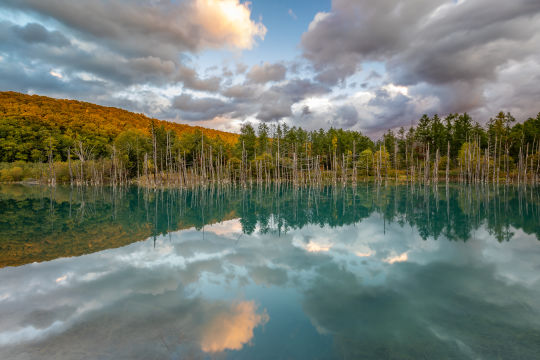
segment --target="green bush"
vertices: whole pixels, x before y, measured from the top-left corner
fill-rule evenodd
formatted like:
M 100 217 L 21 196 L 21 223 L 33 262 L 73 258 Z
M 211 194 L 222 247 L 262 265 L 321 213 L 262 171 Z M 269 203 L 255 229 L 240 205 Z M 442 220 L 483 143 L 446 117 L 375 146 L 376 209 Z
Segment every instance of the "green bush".
M 67 162 L 56 162 L 54 165 L 55 170 L 56 180 L 59 183 L 70 183 L 69 166 Z

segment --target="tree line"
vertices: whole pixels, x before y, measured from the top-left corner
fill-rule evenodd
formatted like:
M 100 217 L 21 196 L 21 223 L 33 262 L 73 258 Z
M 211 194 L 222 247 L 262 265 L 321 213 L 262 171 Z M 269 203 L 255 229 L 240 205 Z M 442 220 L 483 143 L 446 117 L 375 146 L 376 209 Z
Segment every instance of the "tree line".
M 378 181 L 412 181 L 428 183 L 444 181 L 511 183 L 538 182 L 540 165 L 540 114 L 519 124 L 510 113 L 501 112 L 482 126 L 466 114 L 451 114 L 442 119 L 438 115 L 421 117 L 416 126 L 387 131 L 377 142 L 357 131 L 336 129 L 309 131 L 282 123 L 261 123 L 256 127 L 246 122 L 237 135 L 199 128 L 177 128 L 169 123 L 133 114 L 134 122 L 130 122 L 129 112 L 90 104 L 86 107 L 77 103 L 67 106 L 66 101 L 40 97 L 10 96 L 0 92 L 0 181 L 16 181 L 31 177 L 51 183 L 94 184 L 124 184 L 134 181 L 147 185 L 191 185 L 209 183 L 244 183 L 284 181 L 296 184 L 344 183 L 367 179 Z M 99 116 L 92 113 L 99 108 Z

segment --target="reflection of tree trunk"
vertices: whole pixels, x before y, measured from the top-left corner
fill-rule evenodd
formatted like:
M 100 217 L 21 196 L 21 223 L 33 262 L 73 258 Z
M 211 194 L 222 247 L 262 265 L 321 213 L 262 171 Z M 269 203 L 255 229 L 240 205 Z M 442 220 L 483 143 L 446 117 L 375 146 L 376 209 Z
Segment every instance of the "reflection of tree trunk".
M 449 182 L 449 175 L 450 157 L 450 143 L 448 140 L 447 147 L 447 158 L 446 169 L 446 173 L 445 177 L 446 183 L 447 185 Z

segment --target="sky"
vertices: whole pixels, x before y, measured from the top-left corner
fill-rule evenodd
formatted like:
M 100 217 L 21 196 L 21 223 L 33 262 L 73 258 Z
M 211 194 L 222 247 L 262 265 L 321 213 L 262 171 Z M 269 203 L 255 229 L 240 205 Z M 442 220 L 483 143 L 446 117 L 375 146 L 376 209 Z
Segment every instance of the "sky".
M 540 1 L 536 0 L 378 0 L 314 0 L 310 1 L 256 0 L 249 2 L 233 0 L 0 0 L 0 90 L 82 100 L 103 105 L 119 107 L 161 119 L 237 132 L 242 123 L 279 122 L 308 129 L 336 127 L 360 131 L 376 138 L 386 130 L 414 124 L 423 115 L 469 112 L 477 122 L 484 123 L 500 111 L 509 111 L 520 121 L 537 114 L 540 108 Z

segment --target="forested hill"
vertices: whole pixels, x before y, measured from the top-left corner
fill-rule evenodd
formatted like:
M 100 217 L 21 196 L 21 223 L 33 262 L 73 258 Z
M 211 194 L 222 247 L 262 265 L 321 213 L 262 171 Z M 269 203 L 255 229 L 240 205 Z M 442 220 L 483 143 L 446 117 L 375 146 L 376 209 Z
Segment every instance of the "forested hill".
M 167 130 L 173 131 L 178 135 L 200 131 L 209 138 L 215 139 L 219 138 L 228 144 L 235 144 L 238 138 L 237 134 L 199 127 L 169 122 L 150 118 L 142 114 L 133 113 L 122 109 L 73 100 L 59 99 L 35 95 L 30 95 L 14 92 L 0 92 L 0 131 L 13 131 L 19 133 L 19 139 L 13 138 L 14 142 L 20 144 L 25 143 L 29 145 L 33 142 L 28 138 L 33 137 L 36 143 L 43 142 L 42 137 L 66 135 L 72 138 L 84 138 L 96 143 L 96 148 L 100 147 L 100 143 L 108 144 L 125 130 L 132 129 L 149 133 L 150 124 L 153 119 L 156 128 L 162 126 Z M 37 160 L 31 158 L 31 148 L 27 153 L 21 148 L 20 154 L 28 153 L 28 158 L 20 158 L 17 160 Z M 39 149 L 43 144 L 36 144 L 35 149 Z M 3 141 L 8 137 L 2 136 Z

